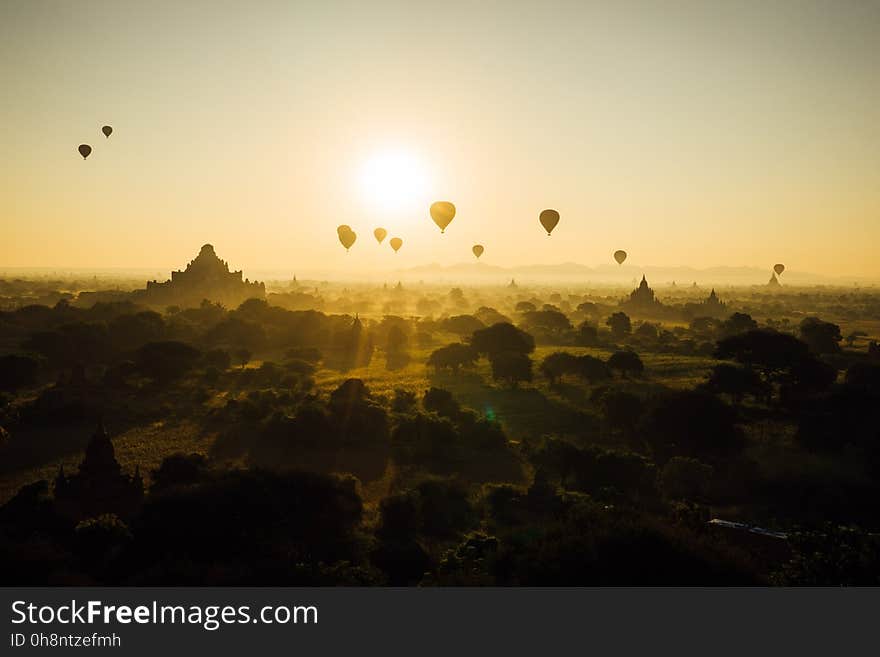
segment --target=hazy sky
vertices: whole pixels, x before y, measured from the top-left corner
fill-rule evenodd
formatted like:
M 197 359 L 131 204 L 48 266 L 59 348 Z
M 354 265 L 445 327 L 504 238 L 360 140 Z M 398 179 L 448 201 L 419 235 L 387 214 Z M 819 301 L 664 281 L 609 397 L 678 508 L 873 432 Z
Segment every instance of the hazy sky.
M 191 259 L 206 241 L 236 268 L 297 270 L 382 268 L 468 261 L 473 243 L 485 244 L 484 262 L 503 266 L 571 261 L 592 265 L 610 262 L 614 249 L 627 249 L 632 264 L 753 265 L 832 274 L 880 276 L 880 2 L 838 0 L 826 2 L 585 2 L 446 1 L 168 2 L 0 0 L 0 266 L 177 267 Z M 455 201 L 459 214 L 442 237 L 427 216 L 431 200 Z M 563 218 L 551 239 L 543 235 L 536 216 L 546 206 L 558 209 Z M 399 254 L 376 244 L 371 233 L 380 224 L 405 241 Z M 336 225 L 345 223 L 359 234 L 350 255 L 337 243 Z M 86 162 L 75 151 L 83 141 L 95 148 Z M 108 141 L 99 132 L 106 122 L 116 130 Z

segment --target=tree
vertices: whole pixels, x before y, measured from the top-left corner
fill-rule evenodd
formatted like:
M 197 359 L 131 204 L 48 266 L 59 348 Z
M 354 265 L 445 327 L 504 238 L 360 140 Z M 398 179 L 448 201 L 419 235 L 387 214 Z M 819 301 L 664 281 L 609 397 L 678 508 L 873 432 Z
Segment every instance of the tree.
M 697 338 L 708 339 L 713 338 L 719 327 L 720 322 L 716 319 L 711 317 L 694 317 L 689 324 L 689 329 Z
M 647 340 L 656 341 L 659 333 L 657 325 L 647 322 L 642 322 L 636 329 L 634 335 L 642 339 Z
M 776 374 L 793 366 L 793 364 L 809 356 L 809 348 L 804 342 L 789 334 L 767 329 L 755 329 L 725 338 L 718 343 L 714 354 L 716 358 L 735 361 L 757 369 L 770 379 Z
M 453 343 L 438 349 L 431 353 L 427 362 L 428 365 L 437 369 L 449 369 L 456 375 L 461 367 L 467 367 L 471 366 L 475 363 L 479 356 L 476 350 L 470 345 L 459 343 Z
M 568 374 L 577 374 L 579 371 L 579 361 L 577 357 L 567 352 L 555 352 L 544 358 L 539 367 L 541 374 L 550 381 L 551 385 L 555 385 L 560 378 Z
M 617 371 L 625 378 L 632 376 L 638 376 L 642 374 L 644 370 L 644 366 L 639 356 L 634 352 L 626 350 L 616 352 L 609 357 L 608 362 L 608 367 L 612 370 Z
M 645 405 L 641 398 L 633 394 L 617 390 L 606 390 L 599 398 L 599 403 L 608 427 L 612 433 L 620 433 L 627 438 L 632 438 L 644 412 Z
M 516 312 L 523 313 L 532 312 L 538 310 L 534 303 L 527 301 L 521 301 L 516 304 L 515 308 Z
M 606 321 L 606 325 L 610 328 L 613 338 L 619 340 L 626 338 L 632 331 L 631 321 L 628 315 L 624 312 L 618 311 L 609 316 Z
M 388 331 L 385 345 L 386 365 L 386 369 L 391 370 L 401 369 L 407 365 L 409 361 L 408 344 L 408 339 L 406 334 L 400 326 L 396 325 L 392 325 Z
M 587 321 L 585 321 L 578 326 L 577 341 L 579 345 L 588 346 L 593 346 L 597 345 L 599 341 L 598 336 L 598 329 L 596 325 Z
M 507 382 L 511 387 L 515 387 L 521 382 L 529 382 L 533 379 L 532 370 L 532 360 L 525 354 L 510 351 L 494 355 L 491 359 L 492 375 L 494 380 Z
M 730 396 L 734 403 L 740 403 L 745 395 L 751 395 L 757 398 L 765 396 L 767 392 L 766 385 L 758 374 L 751 368 L 729 364 L 719 364 L 713 368 L 702 388 L 708 392 L 715 394 L 726 394 Z
M 723 339 L 717 345 L 714 356 L 718 358 L 734 360 L 758 371 L 766 383 L 781 385 L 788 396 L 801 396 L 826 389 L 836 379 L 836 370 L 813 356 L 807 344 L 792 335 L 767 329 L 757 329 Z
M 507 352 L 524 355 L 533 352 L 535 348 L 534 337 L 508 323 L 499 323 L 490 327 L 475 331 L 470 344 L 478 353 L 487 355 L 491 358 L 495 355 Z
M 434 412 L 443 417 L 454 419 L 460 414 L 460 406 L 450 391 L 440 388 L 432 387 L 424 394 L 423 401 L 423 405 L 426 410 Z
M 807 317 L 800 323 L 800 337 L 809 346 L 811 350 L 818 354 L 834 354 L 840 351 L 840 343 L 842 339 L 840 328 L 838 325 L 829 322 L 825 322 L 815 317 Z
M 721 330 L 724 336 L 731 336 L 757 329 L 759 324 L 749 315 L 745 313 L 735 312 L 727 319 L 721 323 Z
M 581 378 L 590 383 L 597 383 L 611 378 L 611 372 L 607 364 L 599 358 L 588 355 L 582 355 L 577 358 L 577 373 Z
M 193 347 L 185 343 L 176 341 L 146 343 L 137 351 L 136 360 L 137 367 L 144 375 L 161 383 L 167 383 L 180 378 L 193 369 L 201 357 L 201 353 Z
M 727 457 L 744 447 L 744 438 L 736 424 L 737 415 L 734 409 L 717 398 L 704 392 L 689 390 L 671 392 L 658 400 L 646 419 L 642 433 L 658 461 L 678 455 L 690 456 L 708 461 Z
M 565 314 L 556 310 L 543 310 L 524 313 L 523 317 L 520 324 L 525 330 L 532 331 L 544 331 L 550 333 L 560 333 L 571 329 L 571 323 Z
M 439 324 L 441 329 L 460 336 L 465 336 L 470 335 L 475 331 L 485 328 L 485 324 L 474 316 L 470 315 L 456 315 L 443 320 Z

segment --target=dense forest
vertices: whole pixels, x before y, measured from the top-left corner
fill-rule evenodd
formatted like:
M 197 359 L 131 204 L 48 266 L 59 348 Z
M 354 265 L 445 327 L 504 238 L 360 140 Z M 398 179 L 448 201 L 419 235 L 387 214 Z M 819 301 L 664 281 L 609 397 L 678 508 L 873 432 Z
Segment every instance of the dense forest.
M 196 307 L 149 308 L 119 289 L 79 296 L 25 280 L 1 285 L 7 310 L 0 312 L 0 574 L 6 584 L 461 585 L 546 586 L 579 585 L 880 585 L 880 348 L 877 344 L 880 298 L 875 292 L 811 288 L 770 292 L 760 289 L 667 291 L 672 303 L 642 306 L 618 291 L 516 286 L 468 287 L 293 284 L 230 308 L 206 300 Z

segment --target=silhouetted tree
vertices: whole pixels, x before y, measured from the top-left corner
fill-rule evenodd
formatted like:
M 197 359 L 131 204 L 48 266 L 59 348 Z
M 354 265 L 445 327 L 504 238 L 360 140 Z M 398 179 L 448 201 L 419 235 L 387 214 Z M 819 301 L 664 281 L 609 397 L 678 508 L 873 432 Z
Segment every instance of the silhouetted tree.
M 588 346 L 596 346 L 599 342 L 598 329 L 596 325 L 587 321 L 585 321 L 578 326 L 577 341 L 579 345 Z
M 427 364 L 436 369 L 450 369 L 453 373 L 457 374 L 460 368 L 472 366 L 477 360 L 479 356 L 477 352 L 471 345 L 467 345 L 460 343 L 453 343 L 433 351 L 429 357 Z
M 530 382 L 532 379 L 532 361 L 526 354 L 514 352 L 505 352 L 491 357 L 492 378 L 497 381 L 503 381 L 509 384 L 510 386 L 515 387 L 521 382 Z
M 575 374 L 579 373 L 579 362 L 577 357 L 567 352 L 555 352 L 544 358 L 539 367 L 541 374 L 550 381 L 551 385 L 555 385 L 560 378 L 568 374 Z
M 610 328 L 613 339 L 620 340 L 624 339 L 631 334 L 632 330 L 631 321 L 627 314 L 619 311 L 614 313 L 606 319 L 606 325 Z
M 722 322 L 720 327 L 723 335 L 727 337 L 743 333 L 754 330 L 758 328 L 758 323 L 748 314 L 739 312 L 735 312 Z
M 709 374 L 706 381 L 701 387 L 712 394 L 726 394 L 730 396 L 734 403 L 740 403 L 745 395 L 751 395 L 757 398 L 765 398 L 767 393 L 767 386 L 758 374 L 751 368 L 729 364 L 720 364 L 715 366 Z
M 610 369 L 621 373 L 624 377 L 635 376 L 640 376 L 644 370 L 644 366 L 639 356 L 635 352 L 624 350 L 613 353 L 609 358 L 607 364 Z
M 839 344 L 842 338 L 839 326 L 829 322 L 825 322 L 815 317 L 807 317 L 800 323 L 800 337 L 809 346 L 811 350 L 818 354 L 830 354 L 837 353 L 841 350 Z
M 180 378 L 193 369 L 199 361 L 201 354 L 198 350 L 187 344 L 176 341 L 146 343 L 137 351 L 136 358 L 137 367 L 144 375 L 161 383 L 167 383 Z
M 508 323 L 499 323 L 487 328 L 475 331 L 470 344 L 478 353 L 488 355 L 491 359 L 493 355 L 509 352 L 526 355 L 534 351 L 535 345 L 532 336 Z

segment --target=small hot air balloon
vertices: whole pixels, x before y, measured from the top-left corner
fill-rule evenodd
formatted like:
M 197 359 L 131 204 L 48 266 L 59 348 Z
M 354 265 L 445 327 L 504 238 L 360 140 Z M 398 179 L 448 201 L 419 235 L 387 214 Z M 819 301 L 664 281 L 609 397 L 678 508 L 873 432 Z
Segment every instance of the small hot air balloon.
M 346 226 L 341 226 L 337 229 L 340 241 L 347 251 L 349 250 L 356 240 L 356 233 Z
M 432 203 L 430 209 L 430 213 L 433 220 L 437 226 L 441 228 L 441 233 L 445 233 L 445 228 L 450 224 L 456 213 L 456 208 L 451 202 L 443 201 Z
M 556 210 L 550 209 L 545 209 L 540 213 L 539 218 L 541 224 L 547 232 L 548 237 L 549 236 L 558 223 L 560 218 L 559 214 Z
M 472 247 L 472 251 L 476 257 L 478 260 L 484 251 L 484 247 L 482 245 L 478 244 Z
M 84 160 L 89 156 L 92 151 L 91 145 L 86 144 L 82 144 L 78 147 L 78 151 Z
M 113 131 L 112 127 L 108 125 L 104 125 L 101 129 L 103 134 L 107 139 L 111 135 Z
M 625 261 L 627 257 L 627 253 L 622 250 L 618 250 L 614 252 L 613 256 L 616 262 L 620 265 Z
M 337 227 L 337 233 L 340 235 L 351 230 L 350 226 L 346 225 L 341 225 Z
M 779 264 L 775 264 L 773 268 L 776 274 L 780 275 L 784 272 L 785 268 L 784 264 L 778 263 Z
M 374 230 L 374 235 L 377 241 L 380 245 L 387 235 L 387 231 L 383 228 L 379 227 Z
M 400 249 L 403 243 L 402 239 L 398 237 L 390 238 L 389 244 L 396 253 Z

